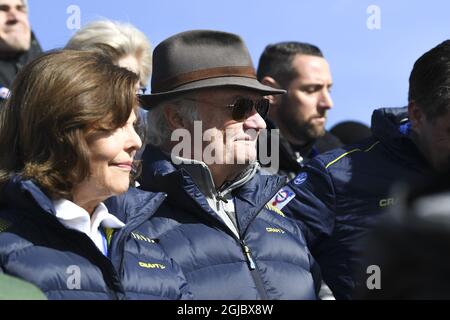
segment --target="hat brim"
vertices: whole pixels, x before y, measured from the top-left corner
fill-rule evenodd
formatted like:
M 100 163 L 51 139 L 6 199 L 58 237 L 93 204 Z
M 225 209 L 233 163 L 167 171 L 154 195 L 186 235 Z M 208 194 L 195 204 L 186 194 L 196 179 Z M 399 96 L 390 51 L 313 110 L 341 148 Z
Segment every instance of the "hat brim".
M 175 96 L 175 95 L 190 91 L 206 88 L 210 88 L 228 86 L 239 87 L 256 91 L 262 95 L 274 95 L 287 93 L 286 91 L 261 84 L 260 82 L 255 79 L 243 77 L 219 77 L 217 78 L 213 78 L 195 81 L 195 82 L 188 83 L 170 91 L 157 93 L 153 93 L 148 95 L 139 95 L 139 98 L 142 108 L 149 109 L 156 103 L 163 99 Z

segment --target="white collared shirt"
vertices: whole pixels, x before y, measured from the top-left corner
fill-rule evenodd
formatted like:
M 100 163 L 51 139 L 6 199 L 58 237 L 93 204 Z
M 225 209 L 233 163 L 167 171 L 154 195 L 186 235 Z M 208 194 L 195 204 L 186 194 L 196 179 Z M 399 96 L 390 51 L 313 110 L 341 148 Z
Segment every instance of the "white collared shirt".
M 56 212 L 56 216 L 61 223 L 68 228 L 76 230 L 85 233 L 94 243 L 101 252 L 105 255 L 107 255 L 107 248 L 105 244 L 105 239 L 98 227 L 115 228 L 121 228 L 126 225 L 116 217 L 108 212 L 107 208 L 101 201 L 98 205 L 91 217 L 85 209 L 66 199 L 53 200 L 53 202 Z

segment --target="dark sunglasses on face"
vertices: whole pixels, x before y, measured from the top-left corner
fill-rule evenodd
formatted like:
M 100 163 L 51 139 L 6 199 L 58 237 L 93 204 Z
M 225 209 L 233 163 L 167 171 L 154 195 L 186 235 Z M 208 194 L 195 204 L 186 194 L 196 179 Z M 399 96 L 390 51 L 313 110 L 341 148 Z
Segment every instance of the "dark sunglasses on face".
M 232 109 L 232 119 L 236 121 L 242 121 L 248 118 L 252 115 L 253 107 L 257 111 L 262 118 L 265 119 L 267 115 L 270 105 L 269 100 L 264 98 L 256 100 L 251 99 L 247 98 L 238 98 L 234 103 L 226 106 Z
M 226 107 L 231 109 L 232 119 L 236 121 L 244 121 L 252 115 L 253 107 L 257 111 L 260 116 L 264 119 L 266 118 L 270 105 L 269 100 L 264 98 L 259 99 L 255 100 L 248 98 L 244 98 L 240 97 L 242 98 L 237 98 L 233 104 L 226 105 Z M 183 99 L 194 101 L 203 102 L 197 99 L 192 98 L 185 98 Z M 205 103 L 211 104 L 211 102 L 205 101 Z

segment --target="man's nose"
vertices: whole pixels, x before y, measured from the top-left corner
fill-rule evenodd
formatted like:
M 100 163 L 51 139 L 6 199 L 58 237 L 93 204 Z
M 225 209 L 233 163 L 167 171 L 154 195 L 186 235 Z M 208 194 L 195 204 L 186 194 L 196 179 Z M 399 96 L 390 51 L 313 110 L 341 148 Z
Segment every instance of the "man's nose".
M 7 11 L 7 23 L 16 23 L 18 20 L 18 10 L 14 8 L 12 8 Z
M 319 102 L 319 107 L 326 110 L 330 109 L 333 107 L 333 103 L 330 92 L 328 89 L 329 88 L 324 88 L 321 93 L 321 94 Z
M 247 118 L 245 119 L 244 124 L 245 129 L 253 129 L 257 131 L 261 130 L 266 128 L 266 123 L 265 121 L 258 112 L 254 109 L 251 115 Z

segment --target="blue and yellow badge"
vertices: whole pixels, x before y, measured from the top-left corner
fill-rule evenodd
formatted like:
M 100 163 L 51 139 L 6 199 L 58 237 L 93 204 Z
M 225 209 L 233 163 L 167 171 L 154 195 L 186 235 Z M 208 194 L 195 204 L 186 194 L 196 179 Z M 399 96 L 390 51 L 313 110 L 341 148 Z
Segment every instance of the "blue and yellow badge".
M 269 204 L 274 207 L 281 210 L 284 206 L 288 204 L 294 197 L 295 199 L 295 194 L 292 189 L 287 186 L 286 186 L 281 189 L 278 192 L 270 201 Z

